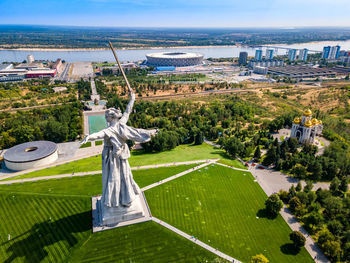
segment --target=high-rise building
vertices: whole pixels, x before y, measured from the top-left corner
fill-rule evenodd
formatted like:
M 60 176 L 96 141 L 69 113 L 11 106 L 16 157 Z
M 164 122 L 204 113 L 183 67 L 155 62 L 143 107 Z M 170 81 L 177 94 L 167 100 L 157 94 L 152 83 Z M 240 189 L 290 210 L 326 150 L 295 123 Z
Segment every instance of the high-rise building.
M 33 55 L 27 55 L 27 63 L 29 64 L 34 62 L 35 60 Z
M 248 53 L 246 52 L 240 52 L 239 57 L 239 65 L 246 65 L 247 63 Z
M 274 55 L 274 50 L 272 49 L 268 49 L 266 50 L 266 54 L 265 58 L 266 60 L 270 60 L 273 59 Z
M 257 61 L 261 61 L 262 59 L 262 50 L 258 50 L 260 49 L 256 50 L 255 55 L 255 60 Z
M 327 59 L 329 58 L 331 47 L 329 46 L 327 46 L 323 48 L 322 57 L 322 58 Z
M 288 58 L 290 61 L 294 61 L 296 58 L 296 49 L 289 49 L 288 54 Z
M 309 50 L 305 48 L 303 50 L 302 48 L 299 52 L 299 60 L 306 61 L 307 61 L 308 56 L 308 52 Z
M 331 47 L 329 55 L 329 57 L 327 58 L 331 59 L 335 59 L 339 58 L 340 48 L 342 48 L 339 45 Z

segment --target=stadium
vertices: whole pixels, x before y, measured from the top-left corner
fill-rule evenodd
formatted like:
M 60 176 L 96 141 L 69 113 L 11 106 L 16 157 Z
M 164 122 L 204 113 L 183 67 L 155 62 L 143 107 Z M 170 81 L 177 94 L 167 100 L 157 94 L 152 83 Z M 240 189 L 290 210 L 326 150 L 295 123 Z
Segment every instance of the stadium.
M 147 62 L 147 64 L 151 66 L 170 66 L 177 67 L 192 66 L 202 64 L 203 59 L 203 55 L 199 53 L 176 52 L 175 52 L 162 52 L 158 53 L 146 54 Z
M 13 147 L 7 150 L 4 155 L 4 159 L 6 167 L 11 170 L 19 171 L 33 168 L 52 163 L 58 159 L 57 146 L 55 143 L 48 141 L 34 141 L 20 144 Z

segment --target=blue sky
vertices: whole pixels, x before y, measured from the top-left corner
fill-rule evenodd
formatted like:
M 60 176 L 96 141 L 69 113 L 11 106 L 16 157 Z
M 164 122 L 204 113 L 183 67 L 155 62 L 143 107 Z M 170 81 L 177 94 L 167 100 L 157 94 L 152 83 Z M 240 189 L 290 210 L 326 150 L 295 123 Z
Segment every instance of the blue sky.
M 169 0 L 59 0 L 0 0 L 0 24 L 30 24 L 53 25 L 98 26 L 160 27 L 283 27 L 306 26 L 350 26 L 350 0 Z

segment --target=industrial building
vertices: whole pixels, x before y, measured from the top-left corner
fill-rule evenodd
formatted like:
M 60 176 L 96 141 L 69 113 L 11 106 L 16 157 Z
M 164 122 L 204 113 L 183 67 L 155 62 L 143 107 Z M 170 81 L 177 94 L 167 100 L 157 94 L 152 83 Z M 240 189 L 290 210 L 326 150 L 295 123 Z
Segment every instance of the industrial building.
M 247 64 L 248 54 L 247 52 L 240 52 L 239 57 L 239 65 L 245 65 Z
M 4 161 L 7 168 L 11 170 L 18 171 L 29 169 L 53 163 L 58 159 L 57 145 L 55 143 L 48 141 L 34 141 L 17 145 L 7 150 L 4 155 Z
M 249 67 L 252 68 L 257 67 L 255 66 L 264 67 L 280 67 L 284 66 L 284 61 L 282 60 L 264 60 L 260 61 L 250 60 L 249 63 Z
M 203 63 L 203 55 L 199 53 L 176 52 L 158 52 L 160 53 L 156 53 L 148 54 L 146 56 L 148 65 L 157 67 L 162 66 L 170 66 L 177 67 L 192 66 L 199 65 Z
M 340 71 L 335 68 L 314 68 L 306 66 L 288 66 L 284 67 L 269 67 L 268 69 L 268 73 L 272 75 L 283 76 L 294 78 L 312 78 L 326 76 L 331 76 L 341 74 L 345 74 Z
M 265 75 L 268 73 L 268 68 L 266 67 L 255 66 L 253 69 L 253 73 Z

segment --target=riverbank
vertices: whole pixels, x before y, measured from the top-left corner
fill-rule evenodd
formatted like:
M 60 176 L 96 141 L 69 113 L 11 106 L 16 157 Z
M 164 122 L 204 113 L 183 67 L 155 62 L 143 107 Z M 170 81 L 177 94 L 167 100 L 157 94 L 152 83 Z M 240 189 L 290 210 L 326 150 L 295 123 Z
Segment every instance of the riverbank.
M 2 51 L 103 51 L 111 49 L 109 48 L 58 48 L 29 48 L 31 47 L 25 48 L 6 48 L 0 47 L 1 52 Z M 116 48 L 119 50 L 148 50 L 169 49 L 175 49 L 184 48 L 188 49 L 195 48 L 211 48 L 232 47 L 248 47 L 250 46 L 238 45 L 210 45 L 206 46 L 176 46 L 166 47 L 168 46 L 161 47 L 163 46 L 155 47 L 146 47 L 148 46 L 136 48 L 137 47 L 132 47 Z

